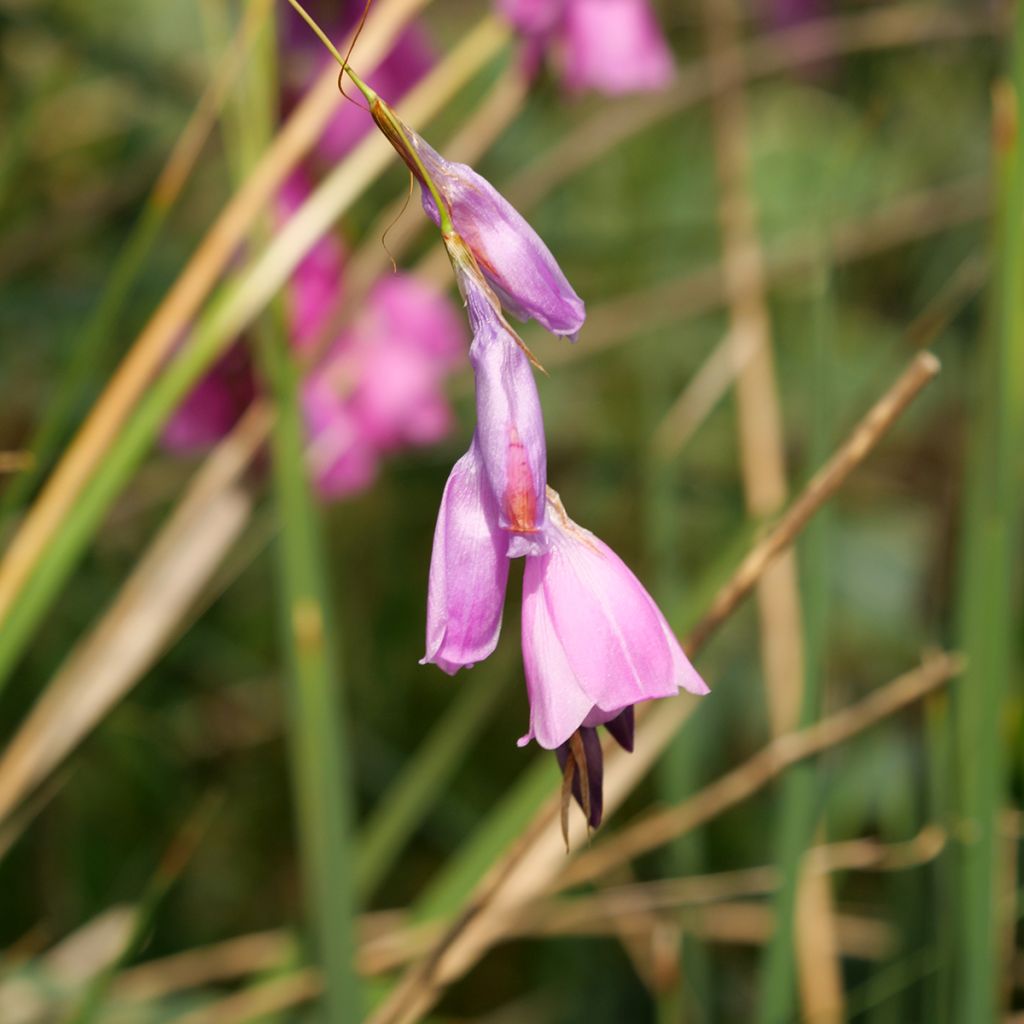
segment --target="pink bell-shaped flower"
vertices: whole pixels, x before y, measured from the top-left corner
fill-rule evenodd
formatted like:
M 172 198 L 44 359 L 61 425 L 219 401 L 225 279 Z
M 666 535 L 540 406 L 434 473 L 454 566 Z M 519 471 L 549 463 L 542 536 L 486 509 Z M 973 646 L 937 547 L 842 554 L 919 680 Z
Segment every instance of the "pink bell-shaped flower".
M 544 748 L 555 749 L 566 743 L 578 729 L 608 723 L 628 707 L 644 701 L 676 695 L 681 688 L 700 695 L 709 690 L 690 663 L 653 599 L 623 562 L 607 545 L 568 518 L 556 494 L 549 490 L 547 526 L 548 552 L 527 559 L 524 578 L 522 625 L 523 654 L 530 707 L 530 727 L 520 746 L 534 739 Z

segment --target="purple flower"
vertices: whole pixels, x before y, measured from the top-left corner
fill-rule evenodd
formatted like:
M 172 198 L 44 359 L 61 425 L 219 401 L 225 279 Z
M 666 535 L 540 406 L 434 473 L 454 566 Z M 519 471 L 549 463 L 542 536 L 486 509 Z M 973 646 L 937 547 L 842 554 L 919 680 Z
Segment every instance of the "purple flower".
M 440 225 L 440 214 L 419 167 L 421 162 L 447 207 L 455 234 L 467 247 L 484 275 L 508 311 L 521 320 L 535 319 L 553 333 L 575 340 L 585 319 L 585 306 L 569 283 L 549 249 L 521 215 L 490 183 L 467 165 L 446 160 L 408 126 L 403 124 L 389 106 L 377 97 L 371 105 L 371 113 L 383 133 L 420 181 L 424 209 L 434 223 Z M 445 239 L 450 249 L 454 239 Z
M 523 655 L 530 706 L 530 727 L 520 746 L 534 739 L 545 749 L 558 749 L 582 726 L 592 728 L 616 718 L 625 708 L 647 700 L 676 695 L 680 687 L 701 695 L 709 690 L 687 659 L 657 605 L 629 569 L 607 545 L 569 519 L 553 491 L 549 493 L 548 537 L 550 546 L 547 553 L 527 559 L 524 578 L 522 626 Z
M 498 524 L 498 511 L 488 484 L 476 437 L 470 449 L 455 465 L 446 485 L 435 530 L 429 577 L 426 653 L 420 664 L 433 663 L 449 674 L 483 660 L 493 652 L 499 636 L 509 565 L 505 550 L 508 541 Z
M 550 51 L 561 55 L 563 81 L 569 90 L 575 92 L 591 89 L 611 95 L 662 89 L 675 77 L 673 57 L 647 0 L 520 0 L 497 0 L 500 11 L 524 37 L 528 65 L 539 64 L 538 52 Z
M 473 335 L 469 356 L 475 373 L 477 419 L 476 442 L 497 513 L 498 525 L 509 533 L 508 557 L 541 552 L 547 547 L 543 537 L 546 485 L 546 446 L 540 401 L 529 360 L 517 336 L 508 325 L 486 283 L 471 269 L 457 264 L 459 283 L 467 304 Z

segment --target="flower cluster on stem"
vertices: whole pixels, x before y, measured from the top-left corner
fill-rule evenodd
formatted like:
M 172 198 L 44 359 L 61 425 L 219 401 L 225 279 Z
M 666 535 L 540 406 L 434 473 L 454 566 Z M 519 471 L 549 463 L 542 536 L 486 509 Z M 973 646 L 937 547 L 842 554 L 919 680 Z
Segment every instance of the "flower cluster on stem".
M 690 663 L 653 599 L 621 559 L 602 541 L 570 519 L 557 493 L 547 485 L 546 433 L 530 353 L 507 318 L 533 319 L 555 334 L 575 341 L 585 321 L 585 307 L 544 242 L 494 187 L 470 167 L 443 159 L 335 54 L 367 101 L 374 121 L 421 185 L 424 211 L 438 225 L 465 305 L 472 334 L 469 357 L 475 376 L 476 426 L 467 452 L 455 463 L 444 490 L 436 525 L 429 577 L 425 658 L 451 675 L 490 656 L 498 641 L 511 559 L 524 558 L 522 648 L 530 711 L 528 729 L 520 741 L 555 751 L 563 770 L 563 829 L 567 828 L 568 802 L 574 794 L 592 828 L 600 824 L 602 809 L 602 754 L 595 730 L 602 725 L 627 752 L 633 745 L 633 707 L 642 702 L 676 695 L 681 688 L 702 695 L 708 688 Z

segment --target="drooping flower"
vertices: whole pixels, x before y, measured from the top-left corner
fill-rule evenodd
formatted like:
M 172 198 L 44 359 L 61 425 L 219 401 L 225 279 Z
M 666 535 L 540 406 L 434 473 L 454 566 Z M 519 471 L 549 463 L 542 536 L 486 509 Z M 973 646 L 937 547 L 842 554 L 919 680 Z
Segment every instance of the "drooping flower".
M 580 727 L 594 727 L 612 720 L 628 707 L 653 699 L 674 696 L 682 688 L 701 695 L 709 690 L 687 658 L 658 607 L 635 576 L 606 544 L 568 518 L 556 494 L 549 491 L 547 534 L 550 548 L 545 554 L 527 559 L 524 577 L 522 628 L 523 653 L 530 707 L 530 726 L 519 745 L 535 739 L 541 747 L 554 750 L 566 743 Z
M 445 488 L 435 531 L 429 578 L 426 653 L 420 664 L 433 663 L 449 674 L 482 661 L 492 653 L 498 641 L 509 567 L 506 551 L 507 539 L 498 524 L 497 508 L 487 480 L 476 437 L 469 450 L 454 466 Z
M 456 257 L 454 263 L 459 284 L 466 303 L 473 335 L 469 356 L 475 375 L 477 421 L 476 440 L 496 510 L 498 525 L 509 533 L 508 555 L 513 557 L 545 550 L 546 443 L 539 397 L 529 360 L 521 343 L 504 318 L 495 296 L 470 262 Z
M 559 63 L 564 84 L 572 92 L 592 90 L 611 95 L 658 90 L 669 84 L 674 76 L 674 63 L 671 51 L 658 25 L 648 0 L 498 0 L 499 9 L 524 38 L 527 64 L 531 71 L 544 53 L 553 54 Z
M 371 102 L 371 111 L 379 127 L 421 183 L 423 208 L 436 225 L 442 218 L 419 165 L 423 165 L 447 208 L 456 235 L 464 242 L 506 310 L 521 320 L 534 319 L 553 333 L 575 341 L 585 319 L 585 306 L 569 283 L 550 250 L 522 216 L 488 181 L 467 165 L 446 160 L 408 126 L 378 97 Z

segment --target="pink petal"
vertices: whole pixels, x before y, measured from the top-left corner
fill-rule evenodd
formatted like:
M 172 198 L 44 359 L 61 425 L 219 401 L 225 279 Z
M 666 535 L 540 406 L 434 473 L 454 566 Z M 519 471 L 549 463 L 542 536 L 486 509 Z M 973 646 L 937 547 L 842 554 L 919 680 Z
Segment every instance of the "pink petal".
M 527 559 L 524 572 L 522 615 L 522 642 L 524 667 L 530 707 L 530 729 L 517 743 L 521 747 L 534 738 L 544 749 L 554 749 L 566 742 L 587 717 L 595 703 L 583 689 L 568 659 L 551 617 L 543 586 L 553 553 Z
M 427 651 L 421 663 L 433 663 L 450 674 L 483 660 L 493 652 L 498 641 L 508 573 L 508 561 L 504 552 L 505 540 L 497 524 L 496 513 L 485 479 L 475 439 L 469 450 L 456 464 L 446 485 L 435 530 L 429 581 L 427 623 Z
M 613 711 L 644 700 L 675 695 L 677 688 L 674 660 L 655 604 L 640 583 L 614 552 L 593 535 L 573 525 L 570 533 L 553 524 L 551 561 L 544 579 L 544 591 L 553 623 L 575 675 L 592 702 L 605 711 Z

